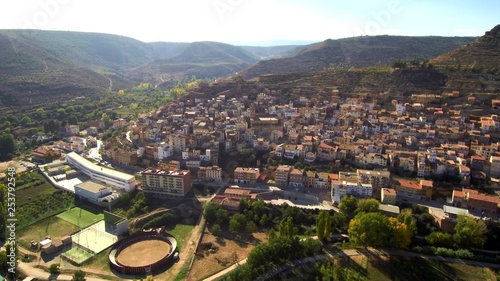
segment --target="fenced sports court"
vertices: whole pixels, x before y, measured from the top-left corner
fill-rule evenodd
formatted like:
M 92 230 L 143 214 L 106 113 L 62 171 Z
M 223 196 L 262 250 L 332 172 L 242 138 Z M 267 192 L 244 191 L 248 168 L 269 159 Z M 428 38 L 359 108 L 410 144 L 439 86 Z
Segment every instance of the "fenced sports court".
M 89 250 L 85 249 L 81 247 L 77 244 L 73 244 L 72 248 L 64 253 L 63 254 L 62 256 L 67 259 L 78 265 L 82 264 L 86 261 L 94 256 L 94 253 Z
M 105 221 L 100 221 L 88 227 L 73 235 L 72 236 L 72 241 L 77 244 L 81 247 L 90 251 L 96 254 L 101 252 L 112 245 L 118 241 L 118 236 L 112 233 L 106 232 L 106 225 Z
M 81 228 L 85 228 L 99 221 L 104 219 L 104 215 L 101 213 L 93 212 L 77 207 L 71 209 L 57 215 L 57 217 L 75 225 Z

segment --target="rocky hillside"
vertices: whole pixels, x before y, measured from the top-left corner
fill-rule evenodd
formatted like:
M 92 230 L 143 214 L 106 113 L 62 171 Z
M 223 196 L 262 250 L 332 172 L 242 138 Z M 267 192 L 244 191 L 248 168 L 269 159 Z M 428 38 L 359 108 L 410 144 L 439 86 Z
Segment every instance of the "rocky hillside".
M 431 62 L 436 68 L 445 69 L 451 69 L 460 70 L 469 69 L 475 72 L 484 72 L 497 73 L 500 69 L 500 25 L 497 25 L 483 36 L 479 38 L 475 41 L 462 47 L 444 54 L 436 58 L 431 60 Z

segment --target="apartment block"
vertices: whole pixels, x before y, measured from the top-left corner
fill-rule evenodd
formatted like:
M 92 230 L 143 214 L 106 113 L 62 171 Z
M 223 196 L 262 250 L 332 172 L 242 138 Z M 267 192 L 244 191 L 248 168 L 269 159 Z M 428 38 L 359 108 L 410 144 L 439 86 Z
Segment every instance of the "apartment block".
M 144 194 L 156 197 L 183 197 L 192 189 L 191 178 L 190 170 L 183 170 L 168 168 L 163 168 L 159 167 L 155 169 L 151 168 L 144 170 L 141 173 Z

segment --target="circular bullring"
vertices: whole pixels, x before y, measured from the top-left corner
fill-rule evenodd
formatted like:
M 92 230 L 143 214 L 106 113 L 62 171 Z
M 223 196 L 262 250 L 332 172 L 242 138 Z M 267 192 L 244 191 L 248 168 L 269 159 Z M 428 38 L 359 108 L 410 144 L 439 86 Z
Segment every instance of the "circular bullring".
M 165 265 L 171 260 L 173 255 L 177 249 L 177 243 L 174 237 L 162 231 L 152 230 L 154 231 L 148 231 L 136 233 L 116 243 L 111 250 L 109 256 L 110 267 L 123 274 L 140 274 L 157 269 Z

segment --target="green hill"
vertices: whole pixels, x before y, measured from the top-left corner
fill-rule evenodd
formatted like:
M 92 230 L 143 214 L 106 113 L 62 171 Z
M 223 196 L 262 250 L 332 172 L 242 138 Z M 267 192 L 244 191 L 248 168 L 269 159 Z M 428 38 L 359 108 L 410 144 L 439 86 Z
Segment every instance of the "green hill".
M 257 62 L 257 58 L 250 53 L 238 47 L 227 44 L 212 42 L 195 42 L 186 46 L 184 50 L 175 56 L 168 58 L 155 60 L 141 67 L 129 71 L 129 76 L 137 80 L 152 80 L 156 83 L 160 83 L 178 79 L 184 77 L 188 77 L 195 76 L 199 78 L 213 78 L 231 75 Z
M 392 36 L 365 36 L 361 37 L 357 37 L 334 40 L 330 39 L 322 42 L 310 45 L 300 50 L 295 49 L 296 55 L 279 59 L 264 60 L 241 72 L 244 78 L 253 78 L 264 74 L 281 73 L 288 73 L 313 72 L 336 67 L 348 67 L 352 66 L 357 67 L 388 65 L 397 60 L 429 59 L 457 48 L 473 41 L 475 37 L 434 37 L 436 36 L 422 37 Z

